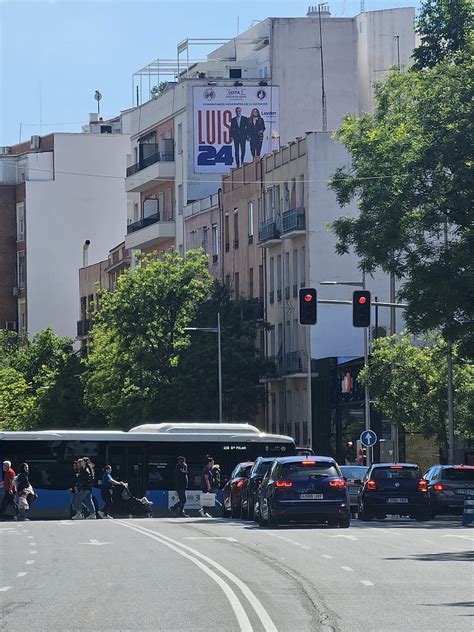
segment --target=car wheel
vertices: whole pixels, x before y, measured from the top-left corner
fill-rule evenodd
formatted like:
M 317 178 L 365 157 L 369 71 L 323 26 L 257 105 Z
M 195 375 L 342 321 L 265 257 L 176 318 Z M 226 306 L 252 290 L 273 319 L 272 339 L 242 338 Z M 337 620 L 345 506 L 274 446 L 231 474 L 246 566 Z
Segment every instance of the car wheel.
M 339 519 L 338 525 L 339 523 L 339 528 L 349 528 L 350 526 L 350 516 L 346 516 L 346 517 L 340 520 Z
M 259 507 L 257 502 L 253 507 L 253 521 L 258 523 L 259 521 Z
M 248 505 L 247 503 L 247 508 L 244 508 L 242 501 L 241 503 L 240 514 L 240 518 L 244 520 L 248 519 Z
M 232 518 L 239 518 L 240 516 L 240 508 L 238 509 L 236 508 L 232 498 L 231 496 L 231 509 L 230 513 Z
M 358 517 L 359 520 L 364 521 L 369 521 L 373 518 L 372 517 L 371 513 L 366 510 L 363 506 L 359 506 Z
M 266 521 L 264 520 L 262 515 L 260 511 L 259 511 L 256 519 L 260 528 L 268 526 L 267 525 Z

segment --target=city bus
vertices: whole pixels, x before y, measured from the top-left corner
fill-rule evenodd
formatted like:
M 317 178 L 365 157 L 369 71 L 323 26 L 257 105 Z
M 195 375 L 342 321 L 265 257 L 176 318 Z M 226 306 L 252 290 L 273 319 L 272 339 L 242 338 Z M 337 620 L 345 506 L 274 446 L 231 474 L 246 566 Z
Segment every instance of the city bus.
M 47 430 L 32 432 L 0 432 L 0 459 L 11 461 L 15 472 L 23 461 L 30 465 L 30 480 L 39 498 L 31 507 L 30 517 L 43 518 L 70 518 L 71 495 L 68 491 L 74 480 L 72 465 L 77 458 L 87 456 L 95 463 L 97 483 L 101 477 L 105 464 L 112 464 L 114 478 L 127 483 L 133 495 L 140 498 L 146 496 L 153 504 L 154 515 L 163 514 L 174 501 L 174 470 L 178 456 L 183 455 L 188 463 L 189 477 L 189 508 L 197 508 L 199 494 L 191 491 L 200 489 L 201 471 L 209 454 L 221 467 L 221 481 L 229 476 L 236 464 L 242 461 L 253 461 L 259 456 L 283 456 L 295 454 L 295 443 L 291 437 L 264 433 L 254 426 L 246 423 L 195 423 L 168 422 L 141 425 L 126 431 Z M 94 488 L 94 494 L 100 500 L 100 489 Z

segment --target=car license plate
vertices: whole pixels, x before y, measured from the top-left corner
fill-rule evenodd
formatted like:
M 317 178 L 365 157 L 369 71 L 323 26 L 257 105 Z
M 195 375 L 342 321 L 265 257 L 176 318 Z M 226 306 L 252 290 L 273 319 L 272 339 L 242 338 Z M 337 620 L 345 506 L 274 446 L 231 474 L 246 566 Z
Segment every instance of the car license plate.
M 300 494 L 300 498 L 304 500 L 322 500 L 323 498 L 323 494 L 307 493 L 305 494 Z
M 389 498 L 387 499 L 388 503 L 408 503 L 408 498 Z
M 470 494 L 474 495 L 474 490 L 468 489 L 457 489 L 456 488 L 455 493 L 463 495 Z

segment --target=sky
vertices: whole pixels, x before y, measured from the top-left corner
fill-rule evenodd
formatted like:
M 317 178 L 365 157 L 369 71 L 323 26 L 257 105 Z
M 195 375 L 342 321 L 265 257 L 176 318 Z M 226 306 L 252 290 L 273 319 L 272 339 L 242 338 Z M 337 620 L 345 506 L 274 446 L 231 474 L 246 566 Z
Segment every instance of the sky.
M 271 17 L 304 17 L 310 4 L 317 4 L 316 0 L 218 0 L 152 0 L 140 2 L 50 0 L 46 1 L 0 0 L 0 146 L 14 144 L 35 134 L 44 134 L 56 131 L 80 131 L 81 125 L 87 122 L 89 112 L 96 111 L 95 90 L 102 93 L 101 114 L 104 118 L 113 116 L 132 105 L 132 74 L 155 59 L 176 59 L 176 45 L 185 38 L 230 38 L 250 27 L 253 21 Z M 360 0 L 330 0 L 331 15 L 349 17 L 360 12 Z M 419 0 L 365 0 L 366 11 L 407 6 L 419 6 Z M 206 51 L 201 48 L 195 57 L 202 57 Z

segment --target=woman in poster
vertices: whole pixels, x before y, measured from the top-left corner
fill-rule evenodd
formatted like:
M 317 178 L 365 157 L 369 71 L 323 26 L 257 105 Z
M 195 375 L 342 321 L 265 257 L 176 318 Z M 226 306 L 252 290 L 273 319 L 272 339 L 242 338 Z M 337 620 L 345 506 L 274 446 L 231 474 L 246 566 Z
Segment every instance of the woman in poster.
M 257 159 L 260 159 L 261 150 L 264 136 L 265 126 L 264 121 L 260 114 L 259 110 L 257 108 L 253 108 L 247 124 L 248 126 L 248 136 L 250 143 L 250 147 L 252 156 Z

